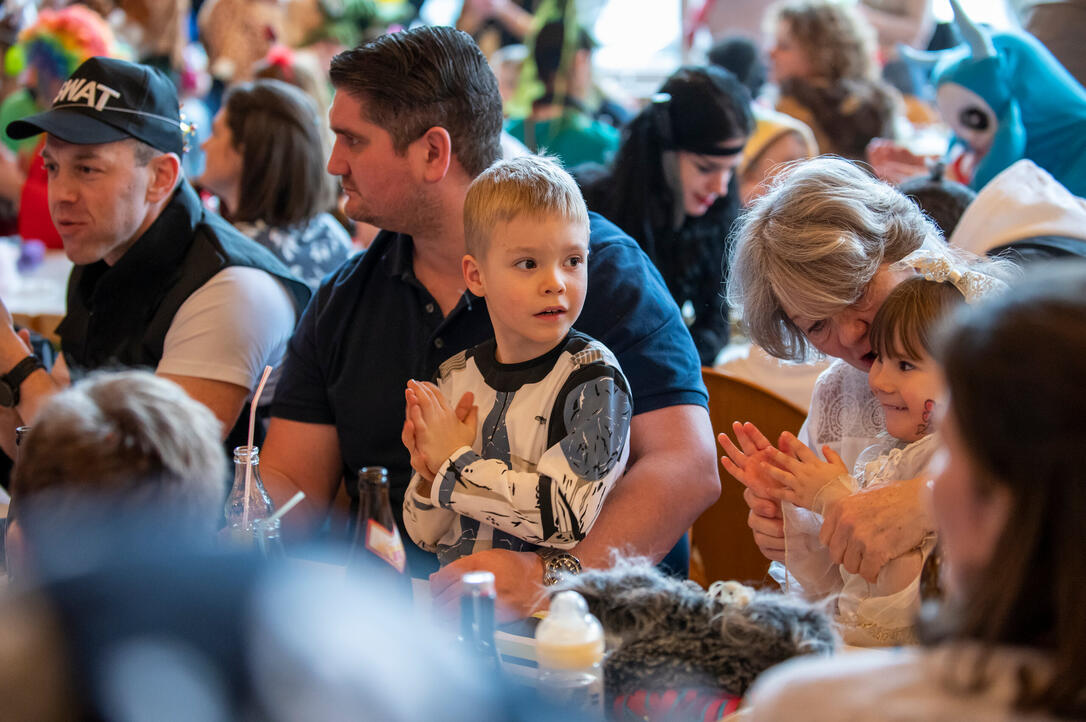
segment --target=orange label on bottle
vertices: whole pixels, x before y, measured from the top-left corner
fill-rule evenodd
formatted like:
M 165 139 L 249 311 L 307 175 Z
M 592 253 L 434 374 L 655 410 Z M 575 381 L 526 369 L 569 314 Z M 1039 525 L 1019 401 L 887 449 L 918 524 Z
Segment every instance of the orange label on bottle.
M 400 573 L 404 572 L 406 564 L 406 554 L 397 527 L 393 527 L 390 531 L 372 519 L 368 520 L 365 542 L 366 549 L 388 563 Z

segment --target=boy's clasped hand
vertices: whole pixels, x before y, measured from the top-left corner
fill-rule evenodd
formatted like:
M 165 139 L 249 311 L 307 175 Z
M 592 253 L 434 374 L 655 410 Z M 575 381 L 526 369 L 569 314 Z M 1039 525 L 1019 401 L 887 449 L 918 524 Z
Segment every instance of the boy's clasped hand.
M 473 404 L 474 397 L 469 391 L 462 396 L 456 407 L 452 407 L 440 390 L 432 383 L 409 380 L 405 390 L 406 410 L 402 439 L 410 454 L 411 467 L 431 484 L 439 468 L 459 449 L 474 444 L 477 425 L 478 407 Z

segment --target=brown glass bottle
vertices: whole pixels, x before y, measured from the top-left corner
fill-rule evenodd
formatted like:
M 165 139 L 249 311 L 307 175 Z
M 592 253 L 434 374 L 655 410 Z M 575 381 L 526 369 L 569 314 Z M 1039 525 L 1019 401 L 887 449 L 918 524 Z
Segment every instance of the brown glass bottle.
M 397 575 L 406 576 L 406 554 L 390 504 L 388 474 L 386 467 L 364 467 L 359 471 L 358 480 L 359 504 L 353 542 L 347 566 L 349 570 L 365 574 L 367 570 L 380 569 L 389 569 Z

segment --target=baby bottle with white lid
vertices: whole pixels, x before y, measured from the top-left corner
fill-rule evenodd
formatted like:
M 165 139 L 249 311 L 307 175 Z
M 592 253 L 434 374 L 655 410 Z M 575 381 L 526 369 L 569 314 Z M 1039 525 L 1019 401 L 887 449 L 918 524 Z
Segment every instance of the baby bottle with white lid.
M 547 615 L 538 625 L 535 636 L 538 667 L 537 685 L 541 695 L 561 706 L 580 709 L 592 716 L 603 719 L 603 680 L 602 663 L 604 652 L 604 635 L 599 621 L 590 613 L 583 597 L 575 591 L 563 591 L 553 597 Z

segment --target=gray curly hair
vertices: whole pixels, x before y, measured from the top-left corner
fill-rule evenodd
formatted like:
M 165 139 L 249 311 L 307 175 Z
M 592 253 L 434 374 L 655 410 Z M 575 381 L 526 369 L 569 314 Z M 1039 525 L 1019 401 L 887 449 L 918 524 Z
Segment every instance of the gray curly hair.
M 178 384 L 143 370 L 128 370 L 117 372 L 98 371 L 52 397 L 41 410 L 14 466 L 11 490 L 14 505 L 24 526 L 55 524 L 66 511 L 60 508 L 60 499 L 108 497 L 120 515 L 120 508 L 160 512 L 202 528 L 210 536 L 219 520 L 226 476 L 226 461 L 220 441 L 221 423 L 207 407 L 191 398 Z M 23 517 L 22 511 L 31 504 L 35 509 L 32 520 Z

